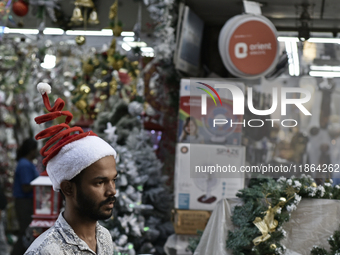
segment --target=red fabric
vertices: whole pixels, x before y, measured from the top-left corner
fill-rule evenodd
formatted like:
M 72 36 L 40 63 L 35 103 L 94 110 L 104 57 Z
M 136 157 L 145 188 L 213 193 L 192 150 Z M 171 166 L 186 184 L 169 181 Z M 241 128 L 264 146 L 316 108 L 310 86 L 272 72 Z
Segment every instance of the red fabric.
M 51 107 L 47 93 L 42 94 L 44 104 L 49 113 L 43 115 L 35 118 L 36 123 L 39 124 L 47 122 L 55 119 L 61 116 L 66 116 L 65 123 L 49 127 L 42 131 L 38 133 L 35 137 L 36 140 L 42 139 L 46 138 L 51 137 L 42 148 L 40 151 L 41 155 L 45 157 L 43 161 L 43 165 L 47 165 L 48 161 L 56 155 L 65 145 L 89 135 L 96 136 L 94 132 L 90 131 L 85 133 L 84 132 L 81 127 L 74 127 L 70 128 L 68 124 L 69 124 L 73 117 L 73 115 L 68 111 L 62 111 L 63 107 L 65 106 L 65 102 L 60 98 L 57 99 L 53 107 Z M 80 132 L 72 135 L 69 135 L 74 132 Z

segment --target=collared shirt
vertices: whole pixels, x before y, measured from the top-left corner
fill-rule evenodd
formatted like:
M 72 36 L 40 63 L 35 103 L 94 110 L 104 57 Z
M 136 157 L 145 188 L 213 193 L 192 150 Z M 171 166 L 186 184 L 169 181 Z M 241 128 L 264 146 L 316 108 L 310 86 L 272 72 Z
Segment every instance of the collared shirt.
M 24 255 L 91 255 L 95 254 L 100 255 L 110 255 L 114 253 L 113 246 L 113 242 L 110 234 L 108 230 L 102 226 L 97 222 L 96 229 L 97 249 L 97 253 L 96 253 L 90 249 L 86 242 L 79 238 L 71 227 L 66 221 L 61 212 L 59 216 L 53 227 L 49 229 L 43 233 L 33 242 Z

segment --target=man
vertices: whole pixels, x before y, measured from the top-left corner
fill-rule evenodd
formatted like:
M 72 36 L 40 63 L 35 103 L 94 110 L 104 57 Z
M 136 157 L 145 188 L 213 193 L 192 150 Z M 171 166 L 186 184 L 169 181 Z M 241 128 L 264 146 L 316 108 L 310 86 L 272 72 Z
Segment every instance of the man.
M 50 113 L 46 114 L 35 119 L 38 124 L 49 121 L 62 115 L 67 116 L 65 123 L 48 128 L 37 135 L 36 140 L 52 136 L 40 152 L 46 157 L 43 162 L 47 168 L 47 172 L 52 182 L 54 190 L 60 190 L 65 198 L 65 210 L 61 212 L 54 226 L 39 236 L 26 251 L 25 255 L 56 255 L 93 254 L 104 255 L 113 254 L 113 244 L 110 232 L 96 221 L 110 218 L 112 213 L 116 194 L 115 183 L 117 176 L 115 161 L 116 152 L 110 145 L 90 131 L 85 133 L 78 127 L 71 128 L 66 125 L 72 120 L 72 115 L 66 111 L 61 111 L 64 105 L 63 101 L 58 99 L 53 107 L 50 106 L 47 94 L 50 90 L 49 85 L 40 83 L 37 88 L 42 94 L 46 108 Z M 76 130 L 80 134 L 68 135 Z M 59 138 L 59 142 L 54 144 Z

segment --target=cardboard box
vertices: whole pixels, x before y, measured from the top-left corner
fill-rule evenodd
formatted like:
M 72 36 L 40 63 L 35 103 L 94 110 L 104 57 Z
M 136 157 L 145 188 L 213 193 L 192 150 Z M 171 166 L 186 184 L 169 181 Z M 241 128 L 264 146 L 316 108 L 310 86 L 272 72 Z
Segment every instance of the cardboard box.
M 229 166 L 238 171 L 241 167 L 245 165 L 245 147 L 240 146 L 207 145 L 203 144 L 177 144 L 176 150 L 175 173 L 174 187 L 175 195 L 175 209 L 203 210 L 213 210 L 218 201 L 225 198 L 235 198 L 237 191 L 244 188 L 244 173 L 240 172 L 229 173 L 227 172 L 216 172 L 212 173 L 206 172 L 197 172 L 197 167 L 203 171 L 209 165 Z
M 178 143 L 188 143 L 232 145 L 240 145 L 242 136 L 242 124 L 234 124 L 243 122 L 243 115 L 233 115 L 233 97 L 228 89 L 215 89 L 216 94 L 209 88 L 214 88 L 215 84 L 227 82 L 224 80 L 198 79 L 191 78 L 193 79 L 182 79 L 180 89 L 180 99 L 178 123 Z M 228 83 L 238 87 L 240 90 L 244 91 L 244 84 L 239 82 L 232 81 L 228 81 Z M 202 95 L 206 96 L 206 114 L 202 114 Z M 229 122 L 225 124 L 213 125 L 214 119 L 223 119 Z M 218 94 L 220 98 L 216 98 Z
M 174 209 L 172 213 L 173 213 L 173 221 L 175 232 L 176 234 L 187 235 L 197 235 L 197 231 L 199 230 L 203 231 L 210 217 L 211 213 L 211 211 L 194 210 L 182 210 Z

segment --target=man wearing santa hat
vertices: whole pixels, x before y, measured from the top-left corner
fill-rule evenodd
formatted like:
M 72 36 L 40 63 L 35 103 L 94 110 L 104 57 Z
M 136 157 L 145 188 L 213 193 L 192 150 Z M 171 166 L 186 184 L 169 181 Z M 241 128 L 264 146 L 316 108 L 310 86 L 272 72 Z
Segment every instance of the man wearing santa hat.
M 62 111 L 65 102 L 58 97 L 53 107 L 50 106 L 48 95 L 51 91 L 51 87 L 45 83 L 38 83 L 38 89 L 43 97 L 44 103 L 49 113 L 38 117 L 34 120 L 39 124 L 52 120 L 60 116 L 66 116 L 65 123 L 49 127 L 36 135 L 36 140 L 50 137 L 40 152 L 45 157 L 43 162 L 46 166 L 47 172 L 52 182 L 54 190 L 60 191 L 65 199 L 65 210 L 61 213 L 53 226 L 38 237 L 26 251 L 25 255 L 42 255 L 93 254 L 104 255 L 113 254 L 113 243 L 109 232 L 96 221 L 111 218 L 116 193 L 115 184 L 117 173 L 115 162 L 116 152 L 111 146 L 91 131 L 85 132 L 79 127 L 69 127 L 68 125 L 73 116 L 69 111 Z

